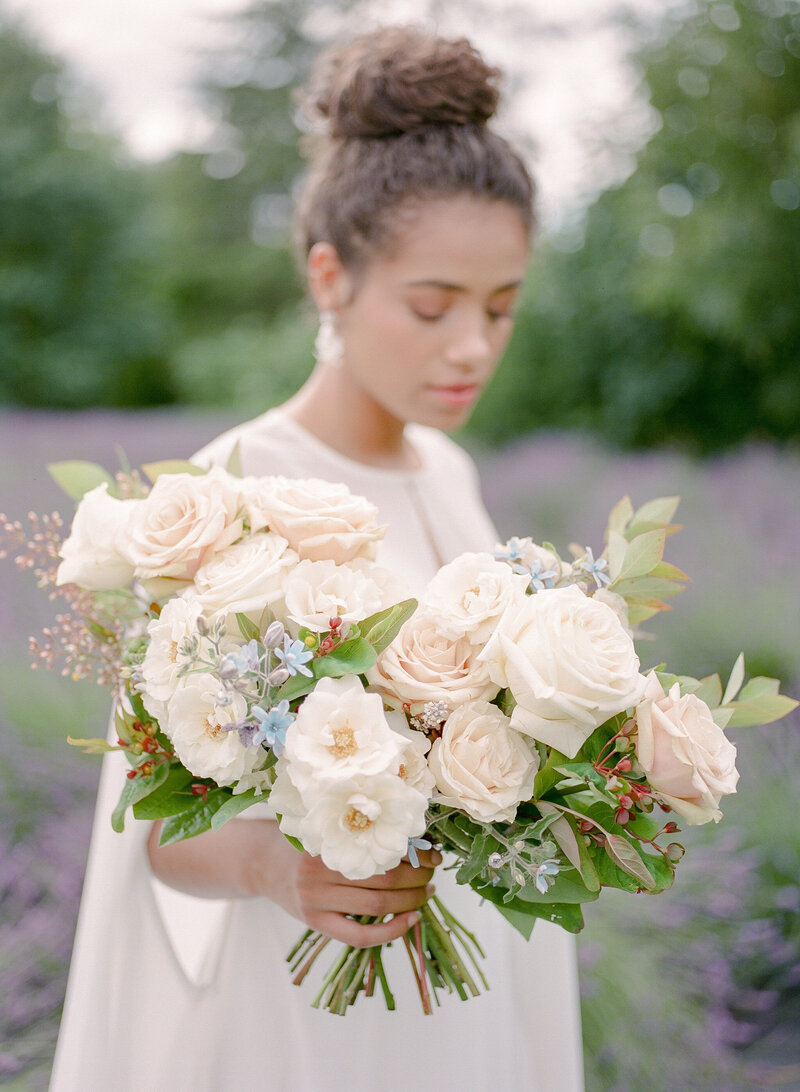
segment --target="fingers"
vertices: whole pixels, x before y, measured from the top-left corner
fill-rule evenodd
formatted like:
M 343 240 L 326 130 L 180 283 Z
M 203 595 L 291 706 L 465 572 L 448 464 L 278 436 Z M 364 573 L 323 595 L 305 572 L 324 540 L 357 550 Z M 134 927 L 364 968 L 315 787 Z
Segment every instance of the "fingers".
M 427 900 L 433 890 L 433 886 L 382 890 L 343 885 L 326 889 L 325 909 L 358 916 L 365 915 L 379 917 L 411 911 L 421 907 Z
M 323 912 L 313 916 L 308 922 L 312 927 L 338 940 L 357 948 L 363 948 L 376 946 L 401 937 L 420 919 L 417 911 L 400 915 L 389 921 L 376 924 L 363 925 L 352 919 L 335 913 Z
M 349 881 L 340 876 L 340 881 L 352 886 L 382 890 L 406 888 L 424 888 L 430 881 L 434 874 L 433 868 L 416 868 L 404 862 L 384 874 L 370 877 L 363 880 Z

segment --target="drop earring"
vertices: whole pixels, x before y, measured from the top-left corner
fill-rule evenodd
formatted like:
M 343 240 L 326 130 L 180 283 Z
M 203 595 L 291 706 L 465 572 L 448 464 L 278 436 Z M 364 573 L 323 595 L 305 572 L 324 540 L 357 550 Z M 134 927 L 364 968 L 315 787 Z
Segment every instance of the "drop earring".
M 320 313 L 320 326 L 315 340 L 314 355 L 318 363 L 327 365 L 336 368 L 341 368 L 343 363 L 343 343 L 338 331 L 335 312 L 328 310 Z

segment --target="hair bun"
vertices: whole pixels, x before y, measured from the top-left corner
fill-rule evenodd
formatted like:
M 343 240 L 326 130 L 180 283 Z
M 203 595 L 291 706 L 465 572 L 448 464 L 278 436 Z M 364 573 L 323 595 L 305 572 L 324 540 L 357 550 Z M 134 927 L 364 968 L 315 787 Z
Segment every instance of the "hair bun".
M 414 131 L 433 125 L 483 125 L 494 113 L 498 104 L 500 71 L 489 66 L 466 39 L 443 39 L 414 28 L 391 27 L 365 34 L 339 47 L 332 48 L 321 57 L 312 79 L 308 101 L 312 113 L 327 120 L 332 138 L 386 137 Z

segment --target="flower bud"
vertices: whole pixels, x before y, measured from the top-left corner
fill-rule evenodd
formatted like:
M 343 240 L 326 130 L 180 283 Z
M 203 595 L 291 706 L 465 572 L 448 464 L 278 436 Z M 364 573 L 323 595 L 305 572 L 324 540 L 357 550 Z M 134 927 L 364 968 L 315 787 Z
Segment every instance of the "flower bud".
M 670 843 L 666 848 L 666 856 L 671 862 L 676 863 L 681 860 L 685 852 L 685 847 L 679 843 Z
M 627 757 L 623 757 L 618 762 L 616 766 L 616 770 L 621 773 L 627 773 L 631 771 L 632 767 L 632 763 L 631 759 Z
M 275 687 L 279 687 L 289 679 L 291 674 L 287 668 L 282 665 L 271 672 L 267 678 L 268 685 Z
M 304 643 L 307 648 L 311 649 L 315 648 L 317 644 L 317 640 L 316 636 L 310 634 L 305 638 Z
M 675 833 L 679 832 L 679 827 L 677 823 L 673 821 L 667 823 L 663 829 L 663 833 Z
M 209 631 L 207 622 L 204 616 L 201 613 L 196 620 L 196 629 L 201 636 L 207 636 Z
M 630 820 L 630 813 L 627 809 L 620 807 L 615 814 L 615 822 L 619 825 L 625 826 Z
M 285 628 L 282 622 L 275 620 L 268 627 L 264 635 L 263 640 L 264 645 L 270 649 L 275 648 L 282 644 L 285 632 Z

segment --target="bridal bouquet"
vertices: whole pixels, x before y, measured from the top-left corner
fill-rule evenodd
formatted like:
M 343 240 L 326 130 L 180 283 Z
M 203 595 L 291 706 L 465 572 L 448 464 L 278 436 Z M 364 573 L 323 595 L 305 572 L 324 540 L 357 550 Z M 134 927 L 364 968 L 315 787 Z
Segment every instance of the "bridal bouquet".
M 129 806 L 138 819 L 162 819 L 162 845 L 215 828 L 267 798 L 287 838 L 353 880 L 381 874 L 434 843 L 448 855 L 458 882 L 469 885 L 528 937 L 538 916 L 577 933 L 583 926 L 581 904 L 596 899 L 604 886 L 654 894 L 668 887 L 684 849 L 675 839 L 679 819 L 691 825 L 720 819 L 720 799 L 737 788 L 736 751 L 723 729 L 776 720 L 796 706 L 771 678 L 745 679 L 740 656 L 723 691 L 721 679 L 670 675 L 663 664 L 643 673 L 634 643 L 639 625 L 660 611 L 688 578 L 662 558 L 678 498 L 658 498 L 635 511 L 626 497 L 611 511 L 603 553 L 573 545 L 568 561 L 550 545 L 514 538 L 493 553 L 464 554 L 439 570 L 417 602 L 373 559 L 384 529 L 374 507 L 342 486 L 313 480 L 242 478 L 232 471 L 169 462 L 145 467 L 151 488 L 134 472 L 112 478 L 91 464 L 59 464 L 53 474 L 81 503 L 65 542 L 57 517 L 36 521 L 30 535 L 5 519 L 0 527 L 42 583 L 65 595 L 72 609 L 32 648 L 51 667 L 61 653 L 74 678 L 92 673 L 116 689 L 116 741 L 74 741 L 95 752 L 122 748 L 131 766 L 112 823 L 120 831 Z M 425 1013 L 441 988 L 465 998 L 486 984 L 478 963 L 480 944 L 434 895 L 404 940 Z M 395 1007 L 379 949 L 341 947 L 313 1003 L 339 1013 L 379 985 L 389 1008 Z M 299 985 L 330 940 L 308 929 L 288 957 Z

